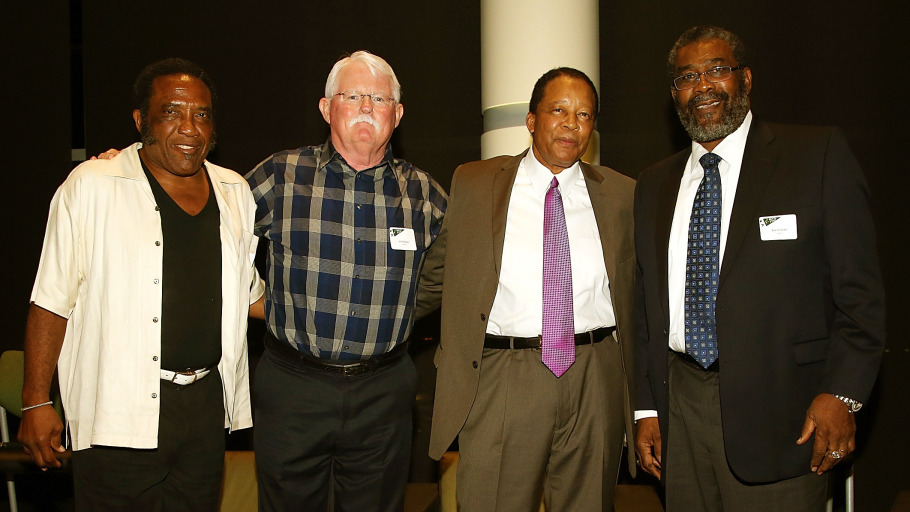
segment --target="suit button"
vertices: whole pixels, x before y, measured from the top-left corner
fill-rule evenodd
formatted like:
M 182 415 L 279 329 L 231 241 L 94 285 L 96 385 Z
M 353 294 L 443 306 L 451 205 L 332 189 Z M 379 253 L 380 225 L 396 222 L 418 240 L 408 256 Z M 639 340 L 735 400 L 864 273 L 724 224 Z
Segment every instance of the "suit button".
M 478 363 L 477 361 L 473 361 L 472 364 L 473 368 L 476 369 L 478 368 Z
M 486 315 L 482 313 L 481 312 L 480 319 L 483 321 L 487 320 L 486 319 Z

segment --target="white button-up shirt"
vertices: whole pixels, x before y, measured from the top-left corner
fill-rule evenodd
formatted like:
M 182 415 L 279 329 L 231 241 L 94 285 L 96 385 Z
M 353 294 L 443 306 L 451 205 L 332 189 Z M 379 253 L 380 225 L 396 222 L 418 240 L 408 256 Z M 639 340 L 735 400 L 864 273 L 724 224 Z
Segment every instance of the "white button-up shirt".
M 699 162 L 700 158 L 709 152 L 699 143 L 692 141 L 690 157 L 687 162 L 680 182 L 668 245 L 668 272 L 669 322 L 668 343 L 671 350 L 686 354 L 685 337 L 685 286 L 688 240 L 688 232 L 692 209 L 698 187 L 704 175 L 704 170 Z M 722 266 L 728 231 L 746 143 L 753 116 L 749 111 L 742 124 L 732 133 L 723 139 L 711 152 L 721 157 L 718 168 L 721 179 L 721 232 L 719 262 Z M 635 420 L 658 416 L 655 410 L 635 410 Z
M 565 214 L 571 255 L 574 326 L 576 334 L 616 325 L 600 236 L 584 177 L 578 162 L 555 175 L 535 158 L 532 148 L 519 165 L 509 201 L 499 282 L 489 317 L 487 334 L 533 338 L 541 334 L 542 327 L 543 287 L 543 229 L 545 197 L 554 176 L 558 179 Z
M 699 184 L 704 176 L 704 170 L 699 162 L 700 158 L 709 152 L 700 144 L 693 141 L 691 154 L 682 176 L 672 223 L 668 247 L 669 335 L 669 348 L 680 353 L 686 353 L 685 336 L 685 287 L 689 226 L 693 205 Z M 721 222 L 719 264 L 722 265 L 729 226 L 747 138 L 752 119 L 749 111 L 740 127 L 721 141 L 711 152 L 721 157 L 718 167 L 721 180 Z
M 58 363 L 59 382 L 68 430 L 74 451 L 100 445 L 146 449 L 157 447 L 161 349 L 162 273 L 163 240 L 160 216 L 149 184 L 141 167 L 138 142 L 112 159 L 88 161 L 75 168 L 52 199 L 42 254 L 31 299 L 35 305 L 68 319 L 64 341 Z M 253 264 L 258 239 L 252 233 L 255 205 L 247 183 L 236 172 L 206 162 L 220 214 L 222 289 L 222 357 L 218 366 L 224 387 L 225 427 L 234 430 L 251 426 L 246 331 L 249 305 L 262 296 L 264 289 Z

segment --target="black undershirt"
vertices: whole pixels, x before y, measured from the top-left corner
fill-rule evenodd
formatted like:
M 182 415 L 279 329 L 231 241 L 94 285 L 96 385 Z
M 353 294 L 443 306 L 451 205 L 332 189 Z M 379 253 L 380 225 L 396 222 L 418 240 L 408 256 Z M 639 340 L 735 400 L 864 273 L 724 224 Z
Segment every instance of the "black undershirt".
M 220 217 L 209 174 L 209 196 L 205 207 L 195 216 L 189 215 L 167 194 L 143 162 L 142 166 L 150 184 L 160 213 L 163 235 L 162 307 L 161 318 L 161 368 L 171 370 L 197 369 L 215 366 L 221 360 L 221 307 L 222 303 L 221 270 Z

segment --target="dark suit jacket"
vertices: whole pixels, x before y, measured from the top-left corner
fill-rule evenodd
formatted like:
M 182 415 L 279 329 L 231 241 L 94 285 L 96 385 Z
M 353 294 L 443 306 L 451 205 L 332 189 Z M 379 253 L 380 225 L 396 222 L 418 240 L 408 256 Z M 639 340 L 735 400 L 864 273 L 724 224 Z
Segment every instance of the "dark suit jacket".
M 464 425 L 477 391 L 487 321 L 497 289 L 510 194 L 522 155 L 510 157 L 506 156 L 461 165 L 454 174 L 446 213 L 440 234 L 428 251 L 418 293 L 418 317 L 441 304 L 441 339 L 436 355 L 438 371 L 429 454 L 436 459 L 441 457 Z M 608 168 L 581 163 L 581 168 L 598 225 L 617 323 L 618 337 L 626 369 L 631 371 L 632 338 L 630 325 L 636 268 L 632 235 L 632 204 L 634 181 Z M 624 389 L 612 389 L 605 393 L 606 399 L 624 401 L 625 418 L 614 418 L 624 422 L 628 439 L 632 436 L 629 379 L 624 378 Z M 634 472 L 634 454 L 630 466 Z
M 720 374 L 720 397 L 725 444 L 729 465 L 737 476 L 748 482 L 769 482 L 808 473 L 813 439 L 801 447 L 796 445 L 809 404 L 818 393 L 833 393 L 866 402 L 875 381 L 884 344 L 884 304 L 874 231 L 863 174 L 841 134 L 833 129 L 753 123 L 747 140 L 719 280 L 716 313 Z M 635 409 L 657 409 L 666 454 L 668 399 L 667 377 L 669 328 L 667 246 L 680 179 L 691 150 L 687 149 L 643 171 L 636 188 L 635 233 L 641 276 L 637 311 L 640 321 L 636 344 Z M 795 213 L 797 220 L 798 239 L 761 241 L 758 217 Z

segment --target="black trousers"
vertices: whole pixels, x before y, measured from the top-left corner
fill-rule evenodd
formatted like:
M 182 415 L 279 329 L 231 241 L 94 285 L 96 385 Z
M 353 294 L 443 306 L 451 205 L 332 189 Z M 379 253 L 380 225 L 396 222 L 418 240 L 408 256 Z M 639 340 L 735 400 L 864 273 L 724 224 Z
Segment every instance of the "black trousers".
M 720 373 L 697 369 L 684 358 L 671 353 L 669 363 L 670 394 L 668 451 L 664 452 L 666 480 L 666 512 L 777 512 L 822 512 L 826 506 L 828 474 L 820 476 L 810 472 L 807 460 L 805 475 L 771 483 L 751 484 L 739 480 L 727 464 L 724 443 L 719 392 Z M 799 433 L 794 431 L 794 442 Z
M 416 390 L 416 371 L 408 354 L 390 365 L 364 375 L 343 377 L 302 366 L 300 362 L 268 348 L 258 364 L 254 386 L 254 446 L 257 468 L 260 511 L 327 511 L 329 501 L 329 491 L 333 489 L 334 511 L 402 511 L 408 476 L 412 430 L 412 407 Z
M 221 377 L 215 368 L 209 375 L 194 384 L 181 386 L 162 380 L 159 397 L 161 401 L 158 432 L 158 448 L 149 450 L 100 446 L 74 452 L 72 458 L 76 507 L 78 511 L 121 511 L 140 512 L 177 511 L 198 512 L 218 510 L 223 472 L 225 441 L 223 396 Z

